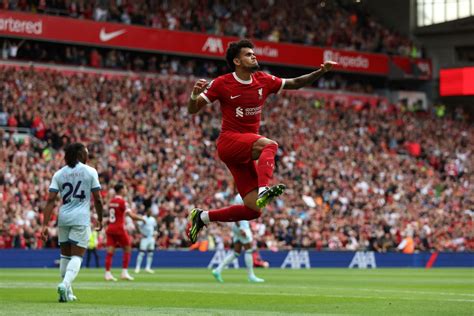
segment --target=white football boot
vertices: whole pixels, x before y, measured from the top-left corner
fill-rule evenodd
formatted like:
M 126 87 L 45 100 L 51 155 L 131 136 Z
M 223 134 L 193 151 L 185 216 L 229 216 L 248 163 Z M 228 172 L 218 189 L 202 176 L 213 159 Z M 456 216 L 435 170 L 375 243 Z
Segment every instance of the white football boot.
M 124 280 L 133 281 L 134 279 L 133 277 L 129 275 L 128 271 L 124 270 L 123 270 L 121 274 L 121 279 Z
M 106 271 L 105 274 L 105 280 L 108 281 L 112 281 L 116 282 L 117 280 L 112 274 L 110 271 Z

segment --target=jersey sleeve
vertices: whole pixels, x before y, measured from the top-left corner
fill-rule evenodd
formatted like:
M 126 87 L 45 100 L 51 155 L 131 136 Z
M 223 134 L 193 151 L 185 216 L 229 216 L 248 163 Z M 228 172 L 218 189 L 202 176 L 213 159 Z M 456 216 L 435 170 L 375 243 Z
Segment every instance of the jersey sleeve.
M 100 191 L 101 189 L 101 185 L 100 185 L 97 171 L 93 168 L 92 167 L 90 173 L 92 178 L 91 183 L 91 192 Z
M 211 81 L 206 88 L 205 91 L 200 94 L 200 96 L 204 98 L 208 104 L 212 104 L 215 101 L 219 99 L 220 95 L 220 82 L 219 78 L 216 79 Z
M 56 172 L 53 176 L 51 183 L 49 187 L 49 192 L 59 192 L 59 189 L 58 176 Z
M 264 76 L 266 79 L 266 84 L 269 90 L 269 94 L 280 94 L 285 84 L 285 79 L 280 78 L 263 72 Z

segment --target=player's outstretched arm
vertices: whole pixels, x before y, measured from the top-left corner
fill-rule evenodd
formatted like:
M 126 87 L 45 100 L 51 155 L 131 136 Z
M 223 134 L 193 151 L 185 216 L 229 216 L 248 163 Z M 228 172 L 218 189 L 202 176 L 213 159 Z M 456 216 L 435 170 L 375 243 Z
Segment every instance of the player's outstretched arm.
M 206 88 L 208 84 L 207 80 L 203 79 L 199 79 L 195 84 L 188 103 L 188 113 L 193 114 L 197 113 L 198 112 L 207 104 L 206 100 L 202 97 L 200 95 Z
M 130 210 L 129 209 L 126 213 L 132 220 L 137 221 L 144 221 L 144 218 L 141 216 L 135 213 Z
M 292 89 L 298 89 L 311 84 L 333 68 L 334 65 L 337 65 L 337 63 L 332 61 L 327 61 L 321 64 L 321 68 L 311 73 L 295 78 L 285 79 L 285 83 L 283 89 L 291 90 Z
M 58 194 L 57 192 L 49 192 L 47 203 L 45 207 L 43 212 L 44 214 L 42 228 L 42 238 L 46 241 L 48 237 L 48 225 L 51 218 L 52 212 L 55 206 L 56 199 Z
M 100 191 L 94 191 L 93 193 L 95 210 L 96 210 L 98 218 L 97 223 L 96 231 L 100 231 L 102 229 L 103 225 L 103 204 L 102 199 L 100 193 Z

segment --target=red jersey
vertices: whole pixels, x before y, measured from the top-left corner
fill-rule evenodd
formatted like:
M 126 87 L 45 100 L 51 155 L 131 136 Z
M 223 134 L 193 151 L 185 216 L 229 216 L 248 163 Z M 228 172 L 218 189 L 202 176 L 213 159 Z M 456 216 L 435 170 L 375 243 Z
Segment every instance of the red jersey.
M 279 78 L 261 71 L 252 74 L 250 80 L 246 81 L 238 78 L 235 72 L 220 76 L 211 82 L 201 95 L 209 104 L 219 99 L 223 117 L 221 132 L 229 131 L 240 133 L 252 133 L 257 134 L 259 129 L 261 118 L 261 114 L 264 103 L 269 94 L 280 92 L 284 85 L 284 79 Z
M 125 200 L 120 196 L 116 196 L 109 202 L 109 218 L 108 223 L 107 232 L 113 231 L 117 232 L 118 231 L 124 231 L 125 216 L 127 208 L 127 204 Z

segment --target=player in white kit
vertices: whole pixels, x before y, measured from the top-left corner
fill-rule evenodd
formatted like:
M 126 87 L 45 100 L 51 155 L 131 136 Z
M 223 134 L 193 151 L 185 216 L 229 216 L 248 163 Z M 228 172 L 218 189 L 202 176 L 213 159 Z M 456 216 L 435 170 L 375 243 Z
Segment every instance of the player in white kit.
M 147 256 L 145 272 L 153 274 L 154 272 L 151 268 L 155 247 L 155 243 L 156 231 L 157 223 L 154 217 L 152 216 L 151 209 L 148 209 L 143 221 L 139 222 L 139 229 L 142 235 L 140 243 L 139 252 L 137 259 L 135 273 L 139 273 L 143 259 L 147 252 Z
M 91 192 L 94 198 L 94 204 L 98 217 L 96 231 L 102 230 L 103 205 L 100 194 L 101 187 L 98 178 L 98 174 L 95 169 L 85 164 L 88 158 L 88 150 L 82 143 L 74 143 L 65 146 L 65 157 L 66 165 L 54 174 L 49 189 L 48 199 L 44 211 L 44 218 L 42 228 L 42 235 L 45 241 L 48 237 L 48 225 L 59 192 L 62 200 L 62 204 L 59 210 L 58 221 L 58 237 L 61 249 L 60 270 L 62 281 L 58 286 L 59 302 L 65 302 L 77 300 L 73 294 L 71 285 L 80 270 L 83 256 L 87 248 L 91 231 L 90 224 L 90 210 Z
M 218 282 L 222 283 L 224 282 L 221 274 L 225 267 L 240 256 L 242 249 L 242 247 L 245 252 L 244 258 L 247 269 L 248 281 L 254 283 L 261 283 L 265 280 L 255 276 L 253 268 L 253 239 L 251 229 L 248 221 L 244 220 L 232 223 L 232 228 L 234 251 L 228 255 L 224 259 L 217 268 L 212 270 L 212 274 Z M 234 200 L 234 204 L 243 204 L 241 196 L 237 195 Z

